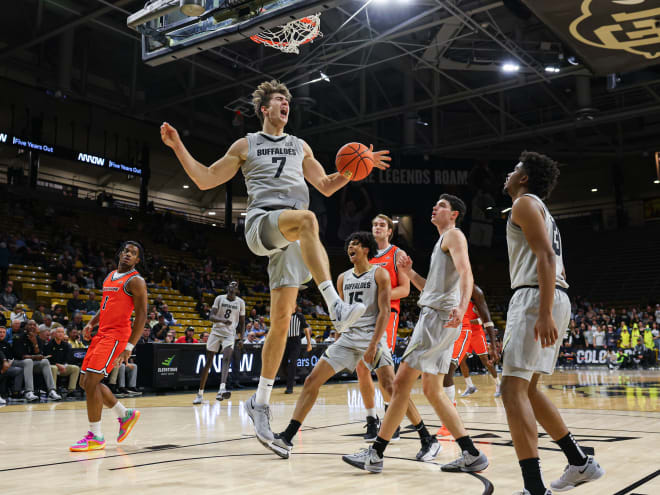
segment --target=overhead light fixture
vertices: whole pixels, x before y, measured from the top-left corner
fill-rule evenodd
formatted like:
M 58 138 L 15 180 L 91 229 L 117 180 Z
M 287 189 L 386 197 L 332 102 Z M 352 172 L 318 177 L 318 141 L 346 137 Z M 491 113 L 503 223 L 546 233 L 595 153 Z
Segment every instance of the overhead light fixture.
M 212 223 L 212 226 L 215 227 L 217 226 L 216 223 Z
M 506 213 L 510 211 L 511 211 L 512 208 L 510 207 L 508 208 L 507 208 L 503 210 L 501 210 L 501 213 Z
M 555 66 L 546 66 L 545 68 L 545 72 L 550 73 L 558 73 L 560 72 L 560 68 Z
M 186 184 L 185 183 L 182 187 L 184 188 L 182 189 L 189 189 L 190 186 Z
M 489 211 L 493 209 L 493 207 L 491 206 L 489 206 L 485 209 Z
M 216 214 L 216 212 L 214 211 L 209 211 L 208 214 L 210 216 L 215 216 Z
M 592 193 L 597 192 L 598 192 L 598 189 L 596 188 L 592 188 L 591 191 Z
M 328 83 L 330 82 L 330 77 L 322 71 L 319 71 L 320 77 L 317 78 L 310 81 L 309 80 L 309 84 L 318 82 L 323 81 L 324 81 Z
M 239 215 L 244 216 L 248 215 L 244 212 L 243 212 Z
M 519 71 L 520 69 L 520 65 L 514 62 L 507 62 L 502 65 L 501 70 L 506 73 L 514 73 Z
M 206 5 L 206 0 L 180 0 L 180 5 L 179 10 L 185 15 L 189 17 L 199 17 L 205 12 L 206 8 L 205 3 Z
M 394 220 L 392 221 L 394 224 L 398 224 L 399 222 L 399 220 Z
M 652 183 L 656 184 L 660 184 L 660 180 L 657 179 Z

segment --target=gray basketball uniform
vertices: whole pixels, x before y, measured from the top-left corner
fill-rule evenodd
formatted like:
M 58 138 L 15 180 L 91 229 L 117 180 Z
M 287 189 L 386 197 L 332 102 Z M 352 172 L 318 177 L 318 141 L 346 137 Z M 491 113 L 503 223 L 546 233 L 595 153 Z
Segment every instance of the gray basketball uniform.
M 560 335 L 554 346 L 542 348 L 541 342 L 535 340 L 534 329 L 539 313 L 540 297 L 536 257 L 526 240 L 522 229 L 509 218 L 506 230 L 510 267 L 511 288 L 515 291 L 510 301 L 503 345 L 503 375 L 515 376 L 528 380 L 536 373 L 551 374 L 554 370 L 563 335 L 570 321 L 570 301 L 566 292 L 568 285 L 563 274 L 564 268 L 562 254 L 561 236 L 554 220 L 546 206 L 540 198 L 531 194 L 525 194 L 539 202 L 543 209 L 546 231 L 556 256 L 555 283 L 555 291 L 552 315 Z
M 358 276 L 352 269 L 343 273 L 343 298 L 345 302 L 351 304 L 360 302 L 366 306 L 366 311 L 349 329 L 342 333 L 340 338 L 325 350 L 322 358 L 328 362 L 336 372 L 346 369 L 352 372 L 362 358 L 373 336 L 379 311 L 378 302 L 378 288 L 375 276 L 378 266 L 373 265 L 370 270 Z M 383 332 L 374 363 L 365 363 L 370 369 L 376 369 L 385 366 L 393 366 L 393 361 L 387 346 L 386 332 Z
M 229 325 L 218 322 L 214 322 L 211 333 L 207 342 L 207 349 L 214 352 L 218 352 L 222 349 L 233 346 L 236 336 L 236 332 L 240 320 L 240 316 L 245 316 L 245 302 L 241 298 L 237 297 L 231 302 L 226 295 L 218 295 L 214 302 L 212 308 L 216 310 L 216 316 L 232 321 Z
M 248 195 L 245 235 L 249 249 L 256 255 L 269 257 L 268 271 L 271 290 L 281 287 L 297 287 L 311 279 L 311 275 L 303 262 L 299 242 L 289 242 L 280 232 L 278 224 L 280 214 L 286 209 L 308 209 L 309 199 L 309 190 L 304 178 L 302 163 L 304 158 L 303 141 L 291 135 L 273 136 L 260 132 L 246 135 L 249 145 L 247 158 L 242 166 L 242 172 L 245 178 Z
M 446 374 L 450 366 L 454 342 L 460 334 L 461 326 L 453 328 L 446 326 L 451 309 L 456 308 L 460 301 L 460 278 L 450 254 L 443 251 L 441 247 L 446 231 L 436 242 L 431 258 L 431 262 L 425 286 L 420 296 L 418 304 L 421 308 L 420 316 L 402 359 L 411 367 L 425 373 L 436 374 Z

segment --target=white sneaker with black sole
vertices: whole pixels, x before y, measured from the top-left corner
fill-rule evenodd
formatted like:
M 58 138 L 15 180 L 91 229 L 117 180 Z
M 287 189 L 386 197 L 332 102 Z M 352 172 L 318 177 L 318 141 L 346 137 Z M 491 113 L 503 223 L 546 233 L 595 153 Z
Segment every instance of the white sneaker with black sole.
M 203 395 L 199 394 L 197 394 L 194 399 L 193 402 L 194 405 L 201 404 L 202 404 L 203 400 Z
M 262 404 L 260 405 L 256 403 L 256 393 L 245 402 L 244 408 L 248 416 L 252 420 L 255 430 L 256 436 L 259 442 L 267 448 L 279 454 L 277 451 L 272 448 L 272 444 L 275 438 L 270 426 L 271 413 L 268 404 Z
M 338 299 L 333 306 L 329 308 L 330 318 L 337 332 L 341 333 L 345 331 L 363 315 L 366 310 L 366 306 L 362 303 L 348 304 L 340 299 Z
M 0 406 L 5 405 L 6 405 L 7 401 L 4 398 L 0 397 Z
M 56 401 L 58 401 L 62 400 L 62 397 L 53 389 L 54 390 L 50 390 L 48 394 L 48 399 Z
M 479 390 L 475 387 L 477 386 L 469 386 L 461 395 L 461 397 L 466 397 L 473 394 Z
M 275 434 L 274 437 L 275 437 L 269 448 L 279 456 L 284 459 L 288 459 L 293 447 L 293 443 L 289 442 L 283 437 L 279 434 Z
M 374 448 L 370 446 L 366 449 L 362 449 L 354 454 L 341 456 L 343 461 L 357 468 L 373 473 L 381 473 L 383 469 L 383 458 L 378 455 Z
M 570 490 L 582 484 L 600 479 L 606 472 L 592 456 L 587 456 L 587 462 L 581 466 L 567 465 L 561 477 L 551 483 L 551 488 L 558 492 L 562 492 Z
M 434 436 L 430 436 L 421 440 L 422 446 L 419 452 L 417 453 L 416 458 L 417 461 L 425 462 L 429 462 L 435 459 L 442 448 L 440 442 Z
M 33 391 L 27 391 L 26 393 L 25 391 L 24 397 L 26 401 L 31 402 L 39 401 L 40 400 L 38 396 L 35 395 Z
M 479 452 L 479 456 L 472 456 L 468 451 L 463 451 L 460 457 L 450 463 L 441 466 L 441 470 L 445 472 L 476 472 L 481 471 L 487 468 L 489 464 L 489 462 L 486 456 L 483 452 Z
M 219 391 L 216 396 L 216 400 L 221 401 L 228 399 L 231 397 L 231 392 L 224 390 L 223 391 Z

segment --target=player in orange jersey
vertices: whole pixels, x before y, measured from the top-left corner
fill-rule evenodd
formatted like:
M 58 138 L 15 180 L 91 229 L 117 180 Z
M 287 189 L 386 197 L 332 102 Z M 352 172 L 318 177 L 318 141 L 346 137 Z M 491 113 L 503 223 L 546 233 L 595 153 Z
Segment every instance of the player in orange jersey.
M 377 243 L 378 249 L 377 255 L 368 261 L 373 265 L 378 265 L 388 271 L 392 287 L 390 316 L 386 330 L 388 347 L 391 353 L 394 353 L 396 342 L 400 310 L 400 300 L 408 296 L 410 291 L 410 280 L 406 275 L 398 271 L 396 264 L 397 258 L 406 254 L 403 250 L 389 243 L 393 236 L 394 224 L 389 216 L 382 214 L 377 214 L 372 221 L 372 234 Z M 366 431 L 364 438 L 367 443 L 375 441 L 380 425 L 375 409 L 375 388 L 371 373 L 361 360 L 356 367 L 360 390 L 367 413 Z M 432 461 L 440 450 L 436 438 L 429 434 L 414 404 L 410 399 L 409 404 L 411 416 L 409 418 L 420 436 L 422 448 L 417 456 L 417 460 Z M 400 439 L 400 429 L 396 429 L 391 441 L 396 441 Z M 387 411 L 388 404 L 384 403 Z M 384 392 L 384 396 L 390 395 Z
M 86 394 L 89 431 L 81 440 L 70 446 L 69 450 L 75 452 L 101 450 L 105 448 L 105 442 L 101 429 L 101 417 L 104 404 L 117 415 L 119 422 L 118 442 L 123 441 L 130 432 L 141 414 L 135 409 L 126 409 L 100 380 L 109 375 L 113 368 L 123 362 L 127 362 L 132 350 L 143 332 L 146 319 L 148 301 L 146 283 L 134 267 L 144 258 L 144 251 L 140 244 L 134 241 L 127 241 L 122 244 L 118 254 L 119 259 L 117 269 L 108 274 L 103 284 L 103 295 L 100 309 L 84 329 L 89 331 L 98 324 L 98 333 L 93 338 L 82 363 L 80 384 Z M 131 328 L 131 315 L 135 309 L 135 316 Z

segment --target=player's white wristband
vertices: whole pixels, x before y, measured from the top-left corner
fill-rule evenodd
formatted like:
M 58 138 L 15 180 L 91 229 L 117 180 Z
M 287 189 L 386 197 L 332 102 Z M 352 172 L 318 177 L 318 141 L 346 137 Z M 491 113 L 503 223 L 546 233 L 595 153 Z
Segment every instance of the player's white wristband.
M 494 323 L 491 321 L 490 321 L 483 324 L 484 328 L 494 328 Z
M 482 325 L 483 323 L 484 322 L 480 319 L 482 318 L 477 318 L 477 321 L 479 325 Z
M 132 343 L 128 342 L 126 345 L 125 350 L 132 351 L 134 349 L 134 345 Z

